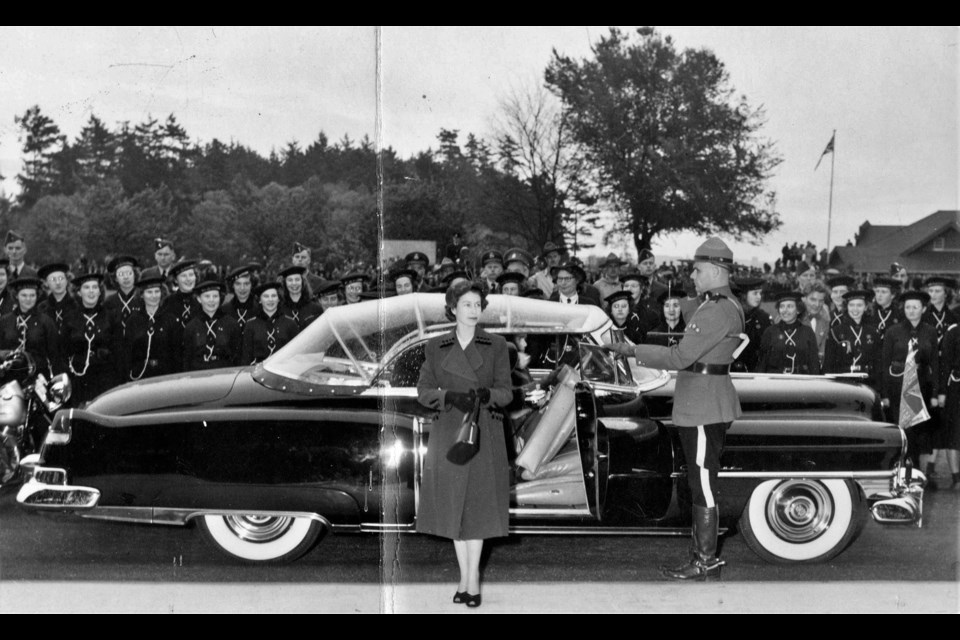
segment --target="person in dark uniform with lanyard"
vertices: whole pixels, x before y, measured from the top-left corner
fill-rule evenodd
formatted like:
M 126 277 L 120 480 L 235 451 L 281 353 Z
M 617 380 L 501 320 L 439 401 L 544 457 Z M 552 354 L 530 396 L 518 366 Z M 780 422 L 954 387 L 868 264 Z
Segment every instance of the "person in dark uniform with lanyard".
M 290 341 L 298 334 L 299 328 L 293 320 L 283 315 L 279 310 L 281 291 L 281 285 L 276 282 L 267 282 L 258 286 L 255 292 L 255 296 L 259 303 L 259 314 L 249 322 L 244 332 L 240 364 L 245 366 L 260 363 Z
M 225 314 L 234 318 L 243 332 L 247 323 L 255 318 L 259 309 L 256 298 L 253 294 L 253 289 L 255 285 L 253 273 L 249 264 L 230 271 L 226 278 L 227 286 L 232 288 L 233 297 L 222 305 Z
M 365 289 L 365 284 L 369 279 L 366 274 L 358 271 L 354 271 L 342 277 L 340 281 L 344 292 L 345 304 L 355 304 L 362 301 L 362 295 Z
M 937 444 L 947 451 L 947 458 L 952 477 L 950 488 L 953 489 L 960 484 L 960 325 L 955 324 L 948 329 L 941 343 L 940 375 L 938 403 L 942 409 L 943 424 L 941 428 L 942 440 Z
M 879 389 L 879 380 L 882 346 L 876 326 L 864 321 L 867 304 L 872 298 L 872 293 L 865 290 L 853 290 L 844 295 L 846 312 L 839 325 L 831 327 L 826 347 L 824 366 L 824 373 L 842 374 L 847 373 L 867 373 L 866 384 L 875 389 Z
M 891 422 L 899 423 L 903 380 L 908 353 L 915 353 L 920 392 L 926 407 L 934 407 L 937 403 L 937 389 L 939 382 L 939 354 L 936 329 L 922 321 L 924 307 L 929 301 L 929 294 L 919 291 L 905 291 L 901 296 L 905 320 L 886 331 L 882 351 L 881 393 L 882 405 L 888 409 L 887 417 Z M 933 420 L 929 420 L 906 429 L 908 452 L 915 465 L 931 463 Z
M 745 332 L 750 341 L 741 353 L 733 365 L 733 370 L 741 372 L 753 372 L 757 370 L 760 354 L 760 346 L 763 334 L 772 324 L 771 316 L 761 308 L 762 299 L 763 279 L 759 278 L 743 278 L 736 281 L 734 289 L 741 297 L 741 302 L 745 312 Z
M 631 292 L 631 308 L 633 313 L 637 315 L 640 321 L 640 327 L 645 334 L 653 330 L 659 323 L 661 319 L 661 307 L 655 301 L 651 301 L 647 294 L 649 286 L 649 278 L 634 271 L 623 274 L 621 278 L 623 289 Z
M 797 320 L 802 303 L 802 293 L 785 291 L 777 295 L 777 311 L 780 317 L 779 321 L 765 330 L 761 338 L 759 358 L 756 371 L 762 373 L 800 374 L 807 375 L 819 375 L 821 371 L 818 353 L 816 336 L 811 328 Z
M 923 321 L 930 325 L 936 330 L 939 343 L 950 326 L 957 324 L 960 320 L 948 307 L 948 291 L 956 287 L 956 283 L 951 279 L 940 277 L 930 277 L 924 283 L 924 288 L 929 296 L 930 301 L 923 315 Z
M 744 326 L 744 312 L 729 288 L 729 274 L 733 264 L 733 253 L 720 238 L 710 238 L 699 247 L 694 257 L 692 278 L 703 300 L 690 317 L 683 338 L 673 347 L 646 345 L 631 346 L 613 343 L 606 347 L 622 354 L 635 356 L 638 365 L 677 371 L 672 420 L 679 436 L 687 466 L 687 478 L 692 493 L 693 511 L 692 529 L 695 553 L 687 563 L 677 567 L 661 567 L 662 574 L 670 579 L 697 580 L 719 577 L 722 562 L 717 556 L 719 518 L 715 491 L 725 435 L 732 422 L 741 415 L 740 402 L 728 372 Z
M 7 270 L 9 260 L 5 258 L 0 259 L 0 317 L 13 312 L 16 306 L 16 292 L 8 285 L 9 281 Z
M 903 320 L 903 315 L 896 301 L 896 297 L 900 290 L 900 282 L 894 278 L 886 277 L 879 277 L 874 280 L 873 288 L 874 294 L 874 304 L 870 320 L 877 328 L 881 345 L 887 329 L 897 324 Z
M 137 380 L 162 375 L 179 369 L 180 352 L 178 344 L 174 354 L 172 341 L 179 325 L 176 315 L 161 313 L 161 307 L 165 278 L 157 275 L 149 278 L 142 278 L 138 285 L 143 306 L 133 312 L 128 319 L 123 342 L 123 366 L 122 373 L 125 381 Z
M 830 327 L 832 328 L 838 325 L 842 321 L 845 311 L 845 304 L 843 296 L 854 286 L 854 279 L 848 276 L 837 276 L 828 279 L 826 283 L 830 290 Z
M 182 362 L 184 371 L 206 370 L 237 365 L 240 359 L 242 343 L 239 325 L 235 319 L 223 313 L 220 303 L 222 289 L 220 283 L 214 280 L 206 280 L 195 289 L 202 310 L 183 329 L 183 355 Z
M 142 308 L 142 301 L 139 294 L 139 290 L 136 286 L 138 262 L 133 256 L 118 256 L 110 261 L 107 266 L 108 272 L 112 275 L 117 286 L 115 294 L 106 298 L 104 308 L 108 311 L 117 315 L 125 332 L 127 320 L 133 312 Z
M 73 283 L 79 290 L 79 304 L 70 315 L 66 322 L 68 326 L 67 367 L 73 386 L 73 397 L 75 406 L 79 406 L 118 384 L 121 379 L 122 328 L 118 319 L 103 307 L 102 274 L 88 273 L 74 278 Z
M 194 292 L 197 280 L 196 262 L 192 260 L 181 260 L 168 269 L 168 285 L 171 277 L 177 288 L 174 292 L 163 299 L 160 310 L 160 314 L 173 316 L 175 322 L 171 325 L 170 348 L 172 353 L 177 355 L 171 359 L 170 365 L 172 369 L 170 372 L 178 372 L 182 362 L 182 358 L 177 356 L 183 352 L 183 329 L 200 311 L 200 305 Z
M 632 309 L 631 304 L 632 297 L 630 291 L 621 290 L 613 293 L 607 297 L 605 301 L 609 310 L 608 314 L 612 321 L 616 336 L 628 339 L 635 344 L 643 343 L 646 336 L 639 317 Z
M 38 311 L 51 319 L 57 329 L 58 337 L 58 351 L 60 362 L 54 362 L 54 370 L 58 372 L 67 372 L 66 354 L 69 350 L 69 328 L 67 320 L 75 311 L 79 304 L 74 296 L 70 294 L 68 277 L 69 267 L 63 263 L 50 263 L 42 266 L 38 271 L 38 276 L 44 281 L 49 292 L 45 298 L 38 304 Z
M 30 354 L 35 360 L 38 372 L 51 377 L 62 371 L 55 368 L 63 361 L 59 355 L 59 338 L 56 327 L 51 319 L 37 310 L 38 294 L 41 288 L 41 279 L 32 277 L 25 277 L 14 281 L 10 285 L 17 293 L 17 305 L 15 311 L 0 318 L 0 350 L 7 352 L 20 348 Z
M 322 308 L 319 303 L 312 299 L 312 294 L 308 284 L 304 281 L 305 269 L 301 266 L 291 266 L 280 272 L 278 276 L 282 285 L 283 297 L 280 308 L 282 314 L 296 323 L 299 331 L 308 325 L 322 313 Z
M 671 347 L 678 344 L 686 327 L 681 308 L 681 302 L 686 296 L 681 290 L 669 287 L 659 295 L 658 300 L 662 315 L 660 322 L 645 336 L 645 343 L 647 344 Z

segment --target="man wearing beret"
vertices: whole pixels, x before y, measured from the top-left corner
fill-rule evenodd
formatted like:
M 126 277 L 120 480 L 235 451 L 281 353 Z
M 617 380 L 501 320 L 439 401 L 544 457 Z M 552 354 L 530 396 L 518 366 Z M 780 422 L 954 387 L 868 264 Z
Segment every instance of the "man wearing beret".
M 733 262 L 733 253 L 720 238 L 709 238 L 695 253 L 692 277 L 702 300 L 689 318 L 683 338 L 674 346 L 607 344 L 607 348 L 626 355 L 636 356 L 638 365 L 677 371 L 673 411 L 673 425 L 677 428 L 687 466 L 687 477 L 692 496 L 692 530 L 695 553 L 687 563 L 677 567 L 661 567 L 662 576 L 680 580 L 704 580 L 719 576 L 722 563 L 717 556 L 717 542 L 719 522 L 716 501 L 716 487 L 725 434 L 733 421 L 741 415 L 740 403 L 728 371 L 740 342 L 737 336 L 744 331 L 744 312 L 729 287 L 729 277 Z

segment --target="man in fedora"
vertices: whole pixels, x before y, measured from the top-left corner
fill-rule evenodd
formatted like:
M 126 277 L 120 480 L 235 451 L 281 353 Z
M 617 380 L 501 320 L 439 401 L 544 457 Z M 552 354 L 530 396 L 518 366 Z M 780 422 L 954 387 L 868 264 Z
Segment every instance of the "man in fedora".
M 615 253 L 610 253 L 599 265 L 601 272 L 601 278 L 594 283 L 594 287 L 598 289 L 601 299 L 604 300 L 615 292 L 622 290 L 622 284 L 620 280 L 620 273 L 621 267 L 624 263 L 620 259 Z
M 543 246 L 542 257 L 546 267 L 541 271 L 536 272 L 531 279 L 531 284 L 542 291 L 548 299 L 554 291 L 555 287 L 551 271 L 560 265 L 562 256 L 562 249 L 556 244 L 552 242 L 548 242 Z
M 705 580 L 719 576 L 722 563 L 717 556 L 719 516 L 716 500 L 716 488 L 725 434 L 733 421 L 741 415 L 740 403 L 729 373 L 745 322 L 743 309 L 729 286 L 730 271 L 733 266 L 733 253 L 723 241 L 715 237 L 703 243 L 695 252 L 692 276 L 699 296 L 699 304 L 689 317 L 683 338 L 673 347 L 608 343 L 607 349 L 636 358 L 638 365 L 677 371 L 672 419 L 679 436 L 687 467 L 687 479 L 691 492 L 694 553 L 689 561 L 677 567 L 661 566 L 663 577 L 680 580 Z

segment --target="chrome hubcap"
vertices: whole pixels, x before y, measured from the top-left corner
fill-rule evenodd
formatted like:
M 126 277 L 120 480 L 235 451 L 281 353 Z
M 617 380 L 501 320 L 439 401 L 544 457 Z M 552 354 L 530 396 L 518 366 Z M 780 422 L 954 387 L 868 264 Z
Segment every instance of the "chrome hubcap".
M 779 485 L 772 493 L 767 503 L 766 516 L 770 527 L 777 536 L 792 543 L 804 543 L 816 539 L 828 529 L 833 517 L 834 506 L 829 494 L 823 485 L 817 482 L 798 480 L 790 480 Z
M 238 516 L 224 516 L 224 522 L 234 535 L 243 540 L 255 543 L 265 543 L 279 538 L 292 526 L 294 519 L 289 517 L 246 515 Z

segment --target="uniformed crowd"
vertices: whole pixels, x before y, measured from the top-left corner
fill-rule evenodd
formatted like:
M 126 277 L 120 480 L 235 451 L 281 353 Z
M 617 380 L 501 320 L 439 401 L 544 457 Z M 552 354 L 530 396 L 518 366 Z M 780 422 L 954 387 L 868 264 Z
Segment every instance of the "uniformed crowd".
M 456 235 L 437 266 L 423 252 L 413 252 L 392 263 L 380 276 L 370 270 L 355 270 L 330 280 L 313 273 L 312 250 L 296 242 L 276 277 L 266 277 L 259 265 L 249 264 L 230 270 L 223 277 L 202 263 L 178 258 L 173 242 L 157 238 L 154 248 L 155 265 L 143 269 L 133 256 L 114 256 L 105 272 L 74 273 L 66 263 L 50 262 L 35 269 L 27 264 L 24 238 L 12 231 L 7 234 L 0 273 L 0 350 L 26 349 L 50 374 L 69 373 L 77 405 L 120 383 L 168 373 L 258 363 L 273 354 L 327 308 L 368 298 L 425 291 L 443 291 L 462 279 L 481 279 L 491 292 L 601 307 L 609 314 L 617 332 L 635 344 L 675 345 L 687 329 L 682 308 L 695 295 L 686 277 L 670 264 L 658 267 L 654 253 L 642 250 L 636 267 L 631 269 L 613 253 L 599 264 L 600 276 L 594 280 L 578 260 L 566 258 L 562 247 L 548 242 L 537 258 L 521 248 L 483 253 L 475 266 Z M 871 290 L 856 287 L 852 277 L 839 275 L 824 279 L 816 268 L 799 263 L 795 290 L 773 291 L 773 318 L 762 308 L 764 293 L 770 294 L 772 279 L 736 277 L 731 281 L 744 309 L 749 342 L 736 359 L 733 371 L 798 374 L 860 374 L 880 394 L 891 421 L 897 421 L 906 356 L 915 353 L 922 395 L 934 418 L 911 431 L 911 454 L 927 457 L 942 448 L 954 453 L 960 448 L 957 390 L 959 379 L 957 312 L 949 307 L 957 283 L 945 277 L 929 277 L 918 290 L 909 289 L 901 267 L 894 265 L 891 278 L 874 278 Z M 955 485 L 960 481 L 960 464 L 951 464 Z

